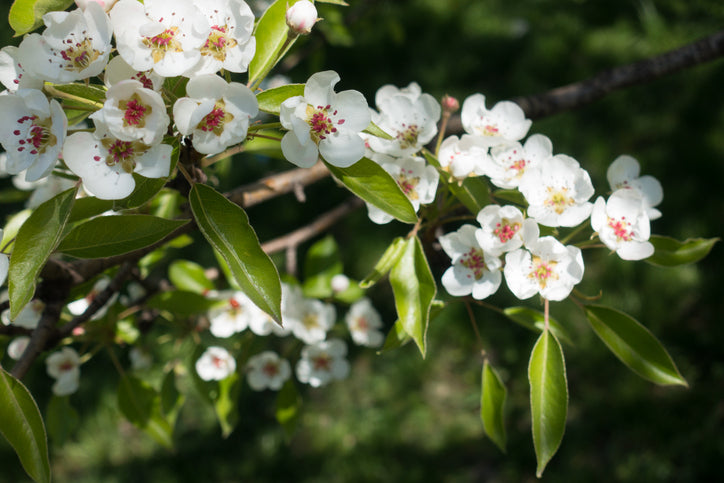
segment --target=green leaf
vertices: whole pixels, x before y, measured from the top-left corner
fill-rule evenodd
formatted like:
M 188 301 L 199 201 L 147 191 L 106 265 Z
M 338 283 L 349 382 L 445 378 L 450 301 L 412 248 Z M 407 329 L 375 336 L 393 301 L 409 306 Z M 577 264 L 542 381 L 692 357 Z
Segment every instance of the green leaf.
M 117 393 L 117 397 L 119 408 L 126 419 L 135 425 L 141 428 L 145 427 L 150 420 L 153 409 L 154 400 L 157 396 L 156 391 L 146 382 L 132 375 L 124 375 L 119 384 Z
M 54 251 L 60 240 L 78 188 L 74 187 L 39 205 L 18 231 L 12 254 L 8 274 L 8 281 L 10 305 L 11 310 L 10 319 L 14 320 L 23 308 L 33 297 L 38 276 L 50 255 Z
M 426 336 L 431 307 L 437 288 L 421 244 L 416 236 L 405 241 L 400 258 L 392 268 L 390 274 L 390 280 L 392 287 L 398 316 L 406 333 L 410 335 L 417 345 L 424 358 L 426 351 Z
M 280 113 L 280 106 L 286 99 L 297 96 L 303 96 L 305 85 L 303 84 L 288 84 L 279 87 L 268 89 L 257 94 L 257 100 L 260 111 L 278 116 Z
M 390 271 L 392 267 L 396 264 L 400 256 L 405 245 L 405 239 L 401 237 L 397 237 L 393 241 L 387 248 L 380 259 L 375 266 L 370 274 L 365 277 L 360 283 L 360 287 L 365 289 L 370 287 L 376 283 Z
M 76 200 L 70 214 L 67 222 L 68 224 L 73 223 L 94 217 L 113 209 L 114 200 L 103 200 L 93 197 L 84 197 Z
M 412 340 L 410 336 L 406 331 L 401 320 L 398 319 L 394 324 L 387 336 L 382 348 L 378 352 L 378 354 L 386 352 L 403 346 Z
M 9 216 L 6 224 L 3 230 L 2 240 L 0 246 L 5 248 L 7 254 L 13 250 L 15 239 L 20 228 L 33 212 L 31 209 L 26 209 Z
M 653 335 L 650 331 L 637 321 L 626 314 L 612 308 L 598 305 L 586 305 L 585 310 L 588 319 L 595 332 L 613 353 L 619 359 L 634 372 L 643 378 L 660 385 L 680 385 L 688 387 L 686 380 L 682 377 L 670 356 L 662 345 Z
M 47 438 L 41 414 L 29 391 L 22 383 L 0 367 L 0 432 L 11 445 L 18 456 L 23 467 L 30 477 L 37 482 L 50 482 L 51 477 L 47 444 Z
M 563 354 L 560 345 L 554 335 L 548 331 L 544 331 L 540 336 L 532 351 L 528 369 L 531 397 L 532 432 L 537 461 L 537 477 L 541 477 L 545 467 L 557 450 L 562 440 L 565 429 L 568 401 L 567 381 Z
M 177 315 L 186 316 L 207 312 L 216 305 L 219 305 L 219 301 L 206 297 L 195 292 L 176 290 L 161 292 L 156 294 L 146 301 L 146 305 L 151 308 L 167 311 Z
M 286 381 L 284 385 L 277 395 L 275 412 L 277 420 L 284 430 L 287 438 L 291 438 L 296 429 L 300 414 L 300 409 L 302 404 L 302 400 L 292 379 Z
M 267 129 L 264 129 L 253 132 L 258 136 L 251 136 L 244 145 L 244 152 L 257 154 L 282 160 L 286 159 L 281 151 L 280 142 L 284 135 L 280 130 Z
M 332 296 L 331 280 L 334 276 L 342 273 L 343 269 L 342 263 L 340 258 L 337 244 L 332 236 L 330 235 L 312 245 L 306 254 L 304 266 L 304 278 L 303 291 L 305 296 L 311 298 L 326 298 Z
M 449 173 L 442 170 L 439 162 L 433 154 L 424 149 L 423 154 L 429 163 L 438 168 L 441 172 L 440 180 L 444 183 L 450 192 L 472 213 L 476 215 L 479 211 L 490 203 L 489 186 L 481 177 L 469 177 L 464 179 L 462 183 L 450 177 Z
M 353 193 L 362 199 L 381 209 L 401 222 L 412 224 L 417 223 L 417 215 L 411 203 L 398 184 L 380 165 L 366 158 L 362 159 L 348 168 L 341 168 L 333 166 L 325 162 L 327 167 L 333 175 Z
M 42 17 L 46 12 L 64 10 L 72 4 L 74 0 L 15 0 L 11 6 L 8 19 L 10 25 L 15 32 L 15 37 L 25 34 L 43 25 Z
M 194 262 L 185 260 L 175 260 L 168 268 L 169 279 L 174 286 L 180 290 L 194 292 L 198 294 L 203 294 L 208 291 L 214 289 L 214 284 L 207 278 L 204 267 Z
M 704 238 L 689 239 L 682 242 L 669 237 L 652 235 L 649 240 L 653 244 L 655 249 L 654 254 L 645 260 L 645 261 L 654 265 L 665 267 L 670 267 L 694 263 L 706 257 L 719 238 L 702 239 Z
M 94 85 L 89 85 L 77 83 L 72 83 L 70 84 L 50 84 L 50 88 L 80 99 L 92 101 L 98 103 L 105 103 L 107 89 L 105 87 Z
M 214 409 L 222 430 L 222 435 L 225 439 L 232 432 L 238 421 L 238 410 L 237 405 L 241 382 L 237 373 L 235 373 L 222 380 L 218 381 L 218 393 L 214 400 Z
M 206 185 L 196 183 L 189 194 L 190 205 L 200 230 L 212 247 L 221 254 L 238 284 L 244 292 L 256 305 L 274 318 L 278 323 L 281 319 L 281 285 L 276 267 L 268 256 L 264 253 L 243 209 L 228 200 L 221 194 Z
M 112 210 L 116 211 L 137 208 L 147 203 L 165 186 L 167 178 L 147 178 L 133 172 L 135 183 L 135 187 L 133 193 L 126 198 L 114 201 Z
M 545 327 L 545 319 L 543 313 L 526 307 L 511 307 L 504 309 L 503 313 L 511 320 L 528 329 L 535 332 L 542 332 Z M 558 340 L 569 345 L 573 345 L 571 337 L 567 329 L 553 318 L 549 316 L 549 328 L 556 336 Z
M 184 395 L 178 391 L 176 384 L 175 370 L 173 369 L 166 373 L 162 382 L 160 397 L 160 408 L 162 413 L 168 417 L 171 422 L 175 422 L 176 418 L 185 399 Z
M 119 255 L 149 246 L 161 240 L 178 228 L 189 222 L 188 220 L 169 220 L 149 215 L 119 215 L 97 217 L 74 227 L 58 246 L 58 251 L 77 258 L 101 258 Z
M 288 38 L 288 29 L 285 18 L 287 7 L 294 4 L 299 0 L 277 0 L 266 10 L 257 24 L 254 33 L 257 47 L 255 55 L 249 66 L 249 77 L 248 84 L 254 86 L 258 84 L 274 66 L 281 56 L 282 50 Z M 287 49 L 294 43 L 293 38 L 286 47 Z
M 507 391 L 499 376 L 486 359 L 484 363 L 482 374 L 481 411 L 481 418 L 485 432 L 498 447 L 504 452 L 506 451 L 506 436 L 504 412 L 507 395 Z
M 500 200 L 506 201 L 527 208 L 528 204 L 523 195 L 519 190 L 515 189 L 511 189 L 507 190 L 503 189 L 500 189 L 493 192 L 492 194 L 495 199 Z
M 55 445 L 62 446 L 73 433 L 78 426 L 79 422 L 79 416 L 77 412 L 71 405 L 69 396 L 52 396 L 48 404 L 46 414 L 47 427 L 49 436 Z
M 317 3 L 321 3 L 334 4 L 343 6 L 347 6 L 350 5 L 343 0 L 316 0 Z
M 363 132 L 383 139 L 389 140 L 393 140 L 395 138 L 383 130 L 373 122 L 369 122 L 371 123 L 367 127 Z

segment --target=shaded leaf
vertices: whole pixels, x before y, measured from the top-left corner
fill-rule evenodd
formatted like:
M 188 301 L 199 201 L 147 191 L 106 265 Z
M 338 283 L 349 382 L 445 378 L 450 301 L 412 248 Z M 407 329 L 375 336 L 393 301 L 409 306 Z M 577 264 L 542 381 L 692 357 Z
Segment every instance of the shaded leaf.
M 180 290 L 194 292 L 198 294 L 203 294 L 210 290 L 214 290 L 214 284 L 207 278 L 204 267 L 194 262 L 186 260 L 174 260 L 171 264 L 168 271 L 169 279 L 174 286 Z
M 335 178 L 348 188 L 353 193 L 365 201 L 381 209 L 398 220 L 406 223 L 413 224 L 417 222 L 417 214 L 411 203 L 398 184 L 380 165 L 366 158 L 362 159 L 348 168 L 341 168 L 333 166 L 325 162 L 325 164 Z
M 69 396 L 57 396 L 53 395 L 50 400 L 47 407 L 46 418 L 48 434 L 55 445 L 62 445 L 70 437 L 78 426 L 79 422 L 79 416 L 77 412 L 71 405 Z
M 535 332 L 542 332 L 545 327 L 545 318 L 542 312 L 525 307 L 510 307 L 503 310 L 504 315 L 513 321 L 526 328 Z M 553 318 L 549 316 L 549 328 L 561 342 L 571 345 L 574 345 L 567 329 Z
M 537 461 L 537 469 L 536 474 L 540 478 L 547 464 L 556 452 L 562 440 L 565 429 L 568 401 L 567 381 L 563 354 L 560 345 L 554 335 L 548 331 L 544 331 L 540 336 L 532 351 L 528 369 L 531 397 L 532 432 Z
M 101 258 L 119 255 L 149 246 L 161 240 L 178 228 L 189 222 L 188 220 L 170 220 L 149 215 L 119 215 L 97 217 L 76 226 L 70 232 L 62 241 L 58 247 L 58 251 L 79 258 Z
M 51 253 L 54 251 L 60 240 L 78 189 L 75 187 L 60 194 L 38 206 L 18 231 L 10 262 L 8 274 L 8 283 L 11 312 L 10 319 L 14 320 L 26 304 L 32 299 L 39 274 Z
M 706 239 L 702 238 L 690 239 L 682 242 L 669 237 L 652 235 L 649 240 L 654 246 L 654 254 L 644 261 L 657 266 L 670 267 L 694 263 L 706 257 L 719 238 L 714 238 Z
M 337 244 L 333 237 L 330 235 L 313 244 L 307 252 L 304 265 L 304 277 L 303 292 L 306 297 L 315 298 L 326 298 L 332 296 L 333 293 L 331 285 L 331 281 L 334 276 L 342 273 L 343 268 Z
M 481 418 L 485 432 L 498 447 L 505 453 L 506 441 L 505 418 L 504 412 L 507 395 L 507 391 L 498 374 L 486 359 L 484 363 L 482 374 L 481 411 Z
M 260 92 L 256 95 L 260 111 L 278 116 L 280 113 L 280 106 L 286 99 L 297 96 L 303 96 L 305 85 L 303 84 L 288 84 L 279 87 L 273 88 Z
M 289 379 L 285 383 L 279 392 L 276 399 L 276 412 L 275 410 L 276 419 L 283 428 L 287 438 L 291 438 L 296 429 L 300 414 L 300 410 L 302 403 L 302 399 L 298 392 L 293 380 Z
M 241 382 L 237 373 L 233 373 L 232 375 L 218 382 L 218 393 L 216 398 L 214 398 L 214 409 L 222 430 L 222 435 L 225 439 L 232 432 L 238 421 L 238 412 L 237 405 Z
M 442 170 L 439 162 L 435 156 L 427 150 L 423 150 L 423 154 L 428 163 L 436 167 L 441 173 L 440 179 L 446 186 L 451 193 L 472 213 L 476 215 L 479 211 L 490 203 L 489 187 L 482 177 L 469 177 L 464 179 L 462 183 L 450 177 L 449 173 Z
M 196 183 L 189 194 L 189 202 L 200 230 L 212 247 L 221 254 L 238 284 L 244 292 L 256 305 L 274 318 L 278 323 L 281 319 L 281 286 L 277 269 L 269 257 L 264 253 L 243 209 L 228 200 L 221 194 L 206 185 Z
M 103 86 L 89 85 L 78 83 L 72 83 L 70 84 L 50 84 L 50 88 L 75 97 L 82 101 L 93 101 L 101 104 L 105 101 L 107 89 Z
M 141 428 L 145 427 L 150 420 L 153 408 L 153 402 L 157 395 L 156 391 L 147 383 L 132 375 L 124 375 L 121 379 L 117 392 L 117 397 L 119 408 L 126 419 L 135 425 Z
M 23 467 L 29 476 L 36 482 L 50 482 L 51 477 L 47 444 L 47 438 L 41 414 L 29 391 L 22 383 L 0 367 L 0 432 L 10 444 L 18 456 Z
M 390 282 L 392 286 L 398 316 L 406 333 L 410 335 L 417 345 L 424 358 L 426 351 L 426 336 L 431 307 L 437 288 L 419 239 L 416 236 L 405 241 L 404 245 L 401 250 L 401 255 L 390 271 Z
M 200 293 L 178 290 L 162 292 L 156 294 L 145 302 L 148 307 L 166 311 L 183 316 L 188 316 L 196 314 L 208 312 L 211 308 L 219 304 L 218 300 L 211 299 L 199 294 Z
M 590 324 L 596 333 L 617 358 L 634 372 L 643 378 L 660 385 L 680 385 L 688 387 L 686 380 L 682 377 L 670 356 L 663 346 L 648 329 L 628 315 L 612 308 L 598 305 L 586 305 L 585 311 Z

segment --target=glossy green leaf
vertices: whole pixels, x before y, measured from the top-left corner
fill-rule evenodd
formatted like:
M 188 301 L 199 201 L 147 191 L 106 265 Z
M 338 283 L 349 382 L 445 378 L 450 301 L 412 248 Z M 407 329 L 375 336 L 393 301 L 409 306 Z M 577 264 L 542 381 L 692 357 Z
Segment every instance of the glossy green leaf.
M 286 99 L 297 96 L 303 96 L 305 85 L 303 84 L 288 84 L 279 87 L 268 89 L 257 94 L 257 100 L 260 111 L 278 116 L 280 113 L 280 106 Z
M 166 415 L 173 426 L 173 424 L 185 400 L 185 396 L 177 389 L 175 371 L 172 369 L 166 373 L 162 382 L 160 397 L 160 407 L 162 414 Z
M 391 270 L 392 266 L 394 266 L 401 255 L 405 244 L 405 239 L 401 237 L 397 237 L 393 241 L 387 248 L 380 259 L 375 266 L 370 274 L 365 277 L 360 283 L 360 287 L 364 288 L 368 288 L 375 284 Z
M 542 332 L 545 327 L 544 313 L 525 307 L 510 307 L 503 310 L 503 312 L 509 319 L 530 330 L 537 332 Z M 568 330 L 553 318 L 549 316 L 549 329 L 556 335 L 557 339 L 566 344 L 573 345 L 573 343 Z
M 58 251 L 79 258 L 101 258 L 119 255 L 143 248 L 158 242 L 178 228 L 190 221 L 184 220 L 170 220 L 149 215 L 118 215 L 97 217 L 75 226 L 63 240 L 58 247 Z
M 126 419 L 141 428 L 145 427 L 152 415 L 154 399 L 157 397 L 156 391 L 146 382 L 132 375 L 124 375 L 121 379 L 117 392 L 117 399 L 119 408 Z
M 353 193 L 362 199 L 381 209 L 401 222 L 412 224 L 417 223 L 417 215 L 411 203 L 398 184 L 380 165 L 366 158 L 362 159 L 348 168 L 341 168 L 325 163 L 332 174 Z
M 249 298 L 260 308 L 269 314 L 277 321 L 281 321 L 281 286 L 277 269 L 269 257 L 264 253 L 243 209 L 228 200 L 221 194 L 206 185 L 196 183 L 189 194 L 190 205 L 200 230 L 212 247 L 219 252 L 227 264 L 235 280 Z
M 621 361 L 634 372 L 643 378 L 660 385 L 680 385 L 688 387 L 686 380 L 682 377 L 670 356 L 662 345 L 647 328 L 628 315 L 612 308 L 598 305 L 586 305 L 585 310 L 588 319 L 595 332 L 613 353 Z
M 5 248 L 6 253 L 10 253 L 14 246 L 14 241 L 20 228 L 28 218 L 29 218 L 33 211 L 29 209 L 26 209 L 9 216 L 6 224 L 3 229 L 2 240 L 0 243 L 0 247 Z
M 507 391 L 498 374 L 486 359 L 484 363 L 482 374 L 481 411 L 481 418 L 485 432 L 498 447 L 505 453 L 506 447 L 505 413 L 505 405 L 507 397 Z
M 57 396 L 53 395 L 50 400 L 47 407 L 46 416 L 47 428 L 49 437 L 55 445 L 62 446 L 74 432 L 78 426 L 79 422 L 79 416 L 77 412 L 71 405 L 69 396 Z
M 287 7 L 294 4 L 299 0 L 277 0 L 266 10 L 257 24 L 254 33 L 256 40 L 256 53 L 249 66 L 249 85 L 256 86 L 274 66 L 280 58 L 288 38 L 288 29 L 285 18 Z M 287 50 L 295 40 L 291 40 L 286 46 Z
M 206 275 L 205 270 L 202 266 L 194 262 L 186 260 L 175 260 L 169 267 L 168 273 L 170 282 L 179 290 L 194 292 L 198 294 L 203 294 L 210 290 L 214 290 L 214 284 L 210 281 Z
M 377 353 L 382 353 L 404 346 L 412 340 L 410 336 L 406 331 L 400 319 L 398 319 L 390 330 L 386 338 L 382 348 Z
M 85 197 L 76 199 L 67 222 L 69 224 L 97 216 L 108 211 L 113 209 L 114 200 L 103 200 L 93 197 Z
M 316 0 L 317 3 L 323 3 L 334 4 L 343 6 L 347 6 L 350 5 L 343 0 Z
M 307 252 L 304 263 L 304 275 L 303 292 L 306 297 L 315 298 L 324 298 L 331 297 L 333 293 L 331 285 L 331 281 L 334 276 L 342 273 L 343 268 L 337 244 L 332 236 L 328 236 L 312 245 Z
M 10 444 L 18 456 L 23 467 L 30 477 L 37 482 L 50 482 L 51 477 L 47 444 L 47 438 L 41 414 L 31 394 L 22 383 L 0 367 L 0 432 Z
M 437 288 L 421 244 L 416 236 L 405 241 L 401 254 L 397 262 L 392 268 L 390 274 L 390 280 L 392 287 L 398 316 L 407 334 L 409 334 L 416 343 L 424 358 L 426 351 L 426 336 L 429 320 L 430 310 Z
M 194 292 L 178 290 L 172 290 L 155 294 L 145 302 L 148 307 L 169 312 L 177 315 L 186 316 L 208 312 L 213 306 L 219 305 L 219 301 L 204 296 L 198 293 Z
M 119 200 L 113 201 L 113 210 L 116 211 L 137 208 L 144 205 L 152 199 L 166 184 L 166 178 L 147 178 L 133 172 L 133 176 L 136 184 L 133 193 L 126 198 Z
M 77 187 L 61 193 L 37 207 L 18 231 L 11 258 L 8 274 L 8 283 L 11 313 L 9 319 L 14 320 L 23 308 L 33 297 L 38 276 L 50 255 L 54 251 L 60 240 L 77 192 Z
M 442 172 L 440 178 L 441 182 L 445 184 L 450 192 L 472 213 L 476 216 L 479 211 L 490 203 L 489 187 L 482 177 L 467 177 L 462 183 L 457 180 L 453 179 L 446 173 Z M 423 154 L 427 161 L 434 166 L 440 169 L 440 164 L 436 157 L 428 151 L 424 149 Z
M 89 85 L 78 83 L 73 83 L 69 84 L 50 84 L 50 88 L 80 99 L 92 101 L 98 103 L 104 103 L 106 96 L 106 89 L 107 88 L 95 85 Z
M 495 199 L 509 202 L 527 208 L 528 204 L 523 195 L 519 190 L 515 189 L 506 190 L 504 189 L 500 189 L 493 192 L 492 194 Z
M 276 402 L 276 409 L 275 414 L 277 420 L 284 430 L 287 438 L 291 438 L 296 429 L 300 414 L 300 409 L 302 404 L 302 400 L 292 379 L 286 381 L 284 385 L 277 395 Z
M 214 409 L 222 430 L 222 435 L 225 439 L 232 432 L 238 421 L 238 410 L 237 405 L 241 382 L 238 373 L 235 373 L 218 382 L 218 392 L 214 400 Z
M 74 0 L 15 0 L 11 6 L 8 19 L 10 25 L 15 32 L 16 37 L 29 32 L 43 25 L 42 17 L 46 12 L 64 10 L 72 4 Z
M 281 146 L 280 142 L 284 135 L 280 130 L 264 129 L 253 132 L 258 136 L 251 136 L 244 145 L 244 153 L 252 153 L 282 160 L 286 159 L 281 150 Z
M 649 240 L 654 245 L 655 253 L 644 261 L 655 265 L 665 267 L 670 267 L 694 263 L 706 257 L 713 247 L 719 240 L 719 238 L 714 238 L 706 239 L 702 238 L 690 239 L 682 242 L 669 237 L 652 235 Z
M 532 432 L 537 462 L 537 475 L 540 479 L 545 467 L 559 447 L 564 434 L 567 414 L 568 400 L 567 382 L 564 358 L 560 345 L 554 335 L 549 331 L 544 331 L 540 336 L 532 351 L 528 369 L 531 397 Z
M 395 138 L 383 130 L 373 122 L 370 123 L 363 132 L 383 139 L 391 140 Z

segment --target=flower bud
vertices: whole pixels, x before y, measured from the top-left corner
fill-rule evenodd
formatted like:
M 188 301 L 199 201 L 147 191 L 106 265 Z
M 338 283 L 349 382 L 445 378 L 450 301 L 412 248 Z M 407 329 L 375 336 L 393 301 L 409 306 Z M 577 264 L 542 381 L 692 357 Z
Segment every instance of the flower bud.
M 443 111 L 449 113 L 453 113 L 459 110 L 460 106 L 459 101 L 455 98 L 446 94 L 442 98 L 441 102 Z
M 301 0 L 286 9 L 286 22 L 291 31 L 298 35 L 305 35 L 310 33 L 313 26 L 319 19 L 317 17 L 317 11 L 313 3 L 308 0 Z
M 89 3 L 98 3 L 107 13 L 111 9 L 116 2 L 116 0 L 75 0 L 76 5 L 79 9 L 84 10 Z

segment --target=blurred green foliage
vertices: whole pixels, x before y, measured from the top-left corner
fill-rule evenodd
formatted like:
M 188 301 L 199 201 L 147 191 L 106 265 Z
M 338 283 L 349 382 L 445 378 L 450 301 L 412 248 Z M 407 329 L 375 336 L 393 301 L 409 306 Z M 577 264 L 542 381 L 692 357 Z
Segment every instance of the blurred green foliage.
M 474 311 L 486 351 L 509 389 L 508 452 L 505 456 L 483 435 L 479 415 L 481 354 L 463 306 L 454 303 L 430 324 L 428 356 L 423 361 L 412 344 L 382 355 L 356 349 L 351 378 L 321 389 L 303 388 L 304 404 L 298 433 L 289 442 L 274 420 L 274 395 L 242 389 L 239 425 L 226 441 L 203 402 L 189 397 L 180 417 L 175 451 L 166 451 L 117 415 L 112 364 L 99 355 L 83 371 L 80 393 L 71 397 L 82 421 L 74 438 L 51 448 L 55 482 L 98 482 L 295 481 L 299 482 L 534 481 L 535 459 L 531 441 L 526 366 L 536 336 L 495 313 L 478 307 Z M 341 74 L 340 88 L 362 90 L 372 105 L 376 89 L 387 83 L 403 86 L 414 80 L 437 98 L 446 92 L 461 99 L 480 91 L 492 102 L 542 91 L 594 75 L 598 71 L 660 53 L 714 32 L 724 24 L 724 3 L 717 0 L 618 0 L 603 2 L 580 0 L 469 1 L 461 0 L 351 0 L 349 9 L 319 5 L 324 22 L 292 52 L 295 68 L 287 74 L 302 83 L 313 71 L 335 69 Z M 564 346 L 570 393 L 569 420 L 561 448 L 545 470 L 544 481 L 697 482 L 718 480 L 724 447 L 724 340 L 722 283 L 723 251 L 720 245 L 700 264 L 671 270 L 622 261 L 599 250 L 585 253 L 586 276 L 580 290 L 636 317 L 665 344 L 691 388 L 660 388 L 638 378 L 615 359 L 588 327 L 583 314 L 568 302 L 552 304 L 553 315 L 575 335 L 576 347 Z M 630 154 L 640 161 L 643 173 L 657 177 L 664 186 L 663 218 L 653 223 L 652 231 L 680 238 L 721 236 L 724 211 L 724 60 L 720 60 L 617 92 L 586 107 L 535 122 L 531 130 L 550 136 L 556 153 L 570 154 L 589 170 L 599 194 L 606 192 L 605 169 L 619 154 Z M 249 210 L 250 220 L 262 240 L 281 235 L 311 219 L 347 196 L 327 180 L 307 190 L 307 204 L 297 204 L 290 195 Z M 397 224 L 376 227 L 359 211 L 332 230 L 343 252 L 346 273 L 357 279 L 364 277 L 392 238 L 406 230 Z M 246 159 L 218 171 L 225 184 L 248 181 L 288 164 Z M 27 481 L 10 448 L 0 441 L 0 482 Z M 50 397 L 50 383 L 41 364 L 25 379 L 43 409 Z M 385 282 L 371 293 L 390 326 L 395 319 L 389 288 Z M 505 306 L 517 303 L 505 288 L 491 302 Z M 445 266 L 432 267 L 438 279 Z

